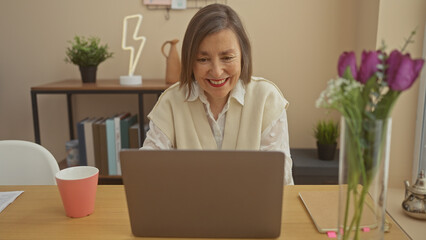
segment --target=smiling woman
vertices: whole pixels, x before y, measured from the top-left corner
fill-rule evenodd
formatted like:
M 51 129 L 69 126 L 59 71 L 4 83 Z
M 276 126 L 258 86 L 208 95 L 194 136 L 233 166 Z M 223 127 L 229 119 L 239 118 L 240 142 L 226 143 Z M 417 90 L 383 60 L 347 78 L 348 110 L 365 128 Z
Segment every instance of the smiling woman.
M 250 43 L 243 26 L 236 12 L 226 5 L 213 4 L 205 7 L 195 14 L 187 28 L 182 47 L 182 61 L 180 81 L 173 85 L 162 94 L 152 111 L 148 116 L 150 120 L 150 128 L 142 149 L 191 149 L 258 150 L 281 151 L 285 153 L 285 169 L 284 184 L 293 184 L 292 170 L 292 161 L 289 149 L 288 130 L 286 110 L 288 103 L 279 89 L 275 84 L 265 79 L 252 77 L 252 64 Z
M 201 42 L 193 70 L 194 77 L 201 89 L 203 89 L 211 107 L 211 109 L 215 119 L 217 120 L 219 114 L 225 105 L 228 96 L 230 92 L 236 85 L 239 79 L 241 71 L 241 61 L 240 57 L 241 53 L 237 37 L 232 30 L 226 29 L 208 36 Z

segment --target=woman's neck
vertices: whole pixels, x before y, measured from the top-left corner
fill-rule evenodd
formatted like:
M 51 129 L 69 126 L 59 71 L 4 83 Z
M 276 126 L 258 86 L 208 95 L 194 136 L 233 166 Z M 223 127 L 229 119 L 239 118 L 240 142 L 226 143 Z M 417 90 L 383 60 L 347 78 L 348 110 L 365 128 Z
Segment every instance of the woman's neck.
M 207 96 L 207 100 L 208 100 L 210 105 L 210 109 L 212 113 L 215 120 L 219 119 L 218 118 L 218 116 L 222 111 L 228 99 L 229 95 L 229 93 L 226 97 L 222 98 L 214 98 Z

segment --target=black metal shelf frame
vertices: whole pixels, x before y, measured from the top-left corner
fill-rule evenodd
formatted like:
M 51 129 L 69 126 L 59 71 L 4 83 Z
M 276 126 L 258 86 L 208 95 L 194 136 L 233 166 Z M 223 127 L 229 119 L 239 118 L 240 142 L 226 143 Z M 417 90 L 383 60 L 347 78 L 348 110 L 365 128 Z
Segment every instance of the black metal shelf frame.
M 33 120 L 35 140 L 36 143 L 41 144 L 40 131 L 38 111 L 37 95 L 42 94 L 66 94 L 67 102 L 68 119 L 69 129 L 69 133 L 70 139 L 74 139 L 74 127 L 72 107 L 72 95 L 77 94 L 138 94 L 138 112 L 139 118 L 140 140 L 140 144 L 141 146 L 145 138 L 144 123 L 143 118 L 144 120 L 143 95 L 146 94 L 157 94 L 157 98 L 164 90 L 31 90 L 31 98 L 32 106 Z

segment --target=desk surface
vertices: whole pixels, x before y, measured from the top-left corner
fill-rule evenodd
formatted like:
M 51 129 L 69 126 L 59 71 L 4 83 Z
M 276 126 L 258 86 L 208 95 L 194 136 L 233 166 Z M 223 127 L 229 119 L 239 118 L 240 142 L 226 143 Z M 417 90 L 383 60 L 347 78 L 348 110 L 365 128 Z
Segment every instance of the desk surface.
M 108 239 L 136 239 L 131 232 L 124 190 L 123 185 L 98 185 L 95 213 L 87 217 L 74 219 L 66 217 L 58 191 L 56 186 L 0 186 L 0 191 L 9 191 L 24 190 L 25 192 L 20 196 L 0 214 L 0 233 L 1 239 Z M 324 186 L 297 185 L 284 187 L 282 230 L 280 239 L 302 240 L 309 239 L 329 239 L 326 234 L 321 234 L 317 231 L 301 201 L 298 196 L 298 191 L 321 190 L 334 190 L 338 187 L 334 185 Z M 395 240 L 408 239 L 401 229 L 391 220 L 392 225 L 390 233 L 385 234 L 385 240 Z M 163 238 L 143 238 L 159 240 Z
M 84 83 L 80 80 L 74 79 L 65 80 L 49 83 L 31 87 L 31 91 L 69 91 L 73 90 L 77 91 L 129 91 L 152 90 L 164 90 L 168 88 L 171 84 L 166 84 L 164 80 L 160 79 L 143 79 L 142 84 L 138 85 L 133 85 L 129 86 L 120 84 L 118 79 L 114 79 L 98 80 L 94 83 Z
M 402 207 L 402 202 L 404 201 L 405 193 L 405 189 L 401 188 L 388 188 L 387 201 L 387 205 L 386 207 L 387 211 L 392 217 L 404 230 L 412 239 L 417 240 L 424 239 L 426 235 L 426 220 L 423 220 L 410 217 L 403 212 Z

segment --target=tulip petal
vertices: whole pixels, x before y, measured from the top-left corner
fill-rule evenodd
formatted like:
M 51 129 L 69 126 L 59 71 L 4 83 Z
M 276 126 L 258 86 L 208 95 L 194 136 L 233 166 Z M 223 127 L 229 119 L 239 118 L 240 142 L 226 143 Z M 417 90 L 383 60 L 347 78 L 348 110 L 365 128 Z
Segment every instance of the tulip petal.
M 358 73 L 358 77 L 357 80 L 362 83 L 365 84 L 367 81 L 369 79 L 374 75 L 378 68 L 378 64 L 380 64 L 379 53 L 378 51 L 372 51 L 368 52 L 364 51 L 362 52 L 361 65 Z
M 355 54 L 354 52 L 343 52 L 339 58 L 338 63 L 338 73 L 340 77 L 343 77 L 348 66 L 350 69 L 350 71 L 352 75 L 352 77 L 356 79 L 357 75 L 356 59 Z
M 414 77 L 416 80 L 424 64 L 424 59 L 416 59 L 418 60 L 414 60 L 414 69 L 415 75 L 414 73 Z
M 408 89 L 413 83 L 415 79 L 414 76 L 413 67 L 413 62 L 408 56 L 408 58 L 404 56 L 401 60 L 399 66 L 397 73 L 396 71 L 395 80 L 391 87 L 393 90 L 397 90 L 402 91 Z
M 410 88 L 417 78 L 420 71 L 425 61 L 421 59 L 415 60 L 411 59 L 410 54 L 402 55 L 398 50 L 394 50 L 390 55 L 387 61 L 388 67 L 386 72 L 387 78 L 386 80 L 390 88 L 395 91 L 402 91 Z
M 398 51 L 394 50 L 396 51 L 392 51 L 387 60 L 387 63 L 388 67 L 386 71 L 386 80 L 390 88 L 393 89 L 392 87 L 399 64 L 400 63 L 401 55 Z

